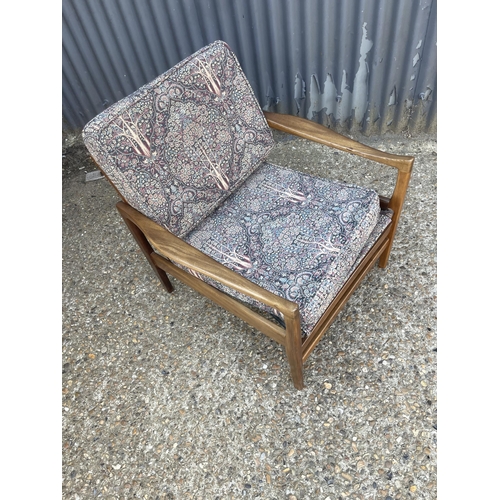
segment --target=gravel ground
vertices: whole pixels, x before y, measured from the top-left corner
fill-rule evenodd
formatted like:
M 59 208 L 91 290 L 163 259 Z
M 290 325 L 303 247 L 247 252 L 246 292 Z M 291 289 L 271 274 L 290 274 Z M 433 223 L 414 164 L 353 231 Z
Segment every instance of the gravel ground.
M 63 212 L 62 473 L 63 499 L 274 499 L 278 500 L 395 499 L 433 499 L 437 498 L 436 303 L 436 136 L 359 138 L 362 142 L 394 153 L 415 155 L 415 166 L 392 255 L 385 270 L 374 268 L 305 363 L 305 390 L 295 391 L 282 347 L 174 279 L 175 293 L 165 293 L 114 208 L 118 197 L 106 179 L 85 183 L 85 173 L 95 170 L 77 133 L 63 135 Z M 387 194 L 394 173 L 364 160 L 276 132 L 277 145 L 270 158 L 273 162 L 319 175 L 374 187 Z

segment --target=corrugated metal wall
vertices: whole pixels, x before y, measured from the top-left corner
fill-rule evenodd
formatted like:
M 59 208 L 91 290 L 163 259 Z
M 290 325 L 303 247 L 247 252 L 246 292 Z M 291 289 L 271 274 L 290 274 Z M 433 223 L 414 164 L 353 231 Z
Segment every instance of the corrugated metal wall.
M 132 92 L 201 47 L 217 39 L 225 40 L 236 54 L 263 108 L 267 110 L 298 115 L 341 130 L 361 131 L 366 134 L 382 134 L 387 131 L 436 132 L 436 0 L 62 0 L 63 24 L 63 127 L 79 128 L 109 105 Z

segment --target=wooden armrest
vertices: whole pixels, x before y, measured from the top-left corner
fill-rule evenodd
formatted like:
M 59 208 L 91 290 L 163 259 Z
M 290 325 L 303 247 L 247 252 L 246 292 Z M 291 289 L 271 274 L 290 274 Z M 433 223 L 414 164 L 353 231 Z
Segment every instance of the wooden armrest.
M 297 304 L 274 294 L 257 285 L 213 259 L 173 234 L 144 215 L 126 203 L 118 202 L 116 206 L 119 212 L 139 228 L 144 234 L 155 251 L 164 257 L 180 265 L 209 277 L 245 295 L 282 312 L 286 317 L 293 317 L 299 308 Z
M 380 197 L 381 208 L 392 210 L 392 226 L 390 234 L 390 244 L 388 250 L 381 259 L 381 267 L 385 267 L 401 213 L 408 187 L 414 161 L 414 157 L 410 156 L 396 155 L 375 149 L 348 138 L 324 126 L 302 118 L 291 115 L 287 115 L 263 111 L 270 127 L 331 147 L 366 158 L 391 167 L 397 168 L 398 172 L 394 190 L 390 198 Z
M 414 158 L 410 156 L 395 155 L 372 148 L 342 135 L 324 126 L 303 118 L 295 116 L 268 112 L 264 110 L 264 114 L 270 127 L 285 132 L 347 152 L 396 168 L 402 172 L 411 172 L 411 170 Z

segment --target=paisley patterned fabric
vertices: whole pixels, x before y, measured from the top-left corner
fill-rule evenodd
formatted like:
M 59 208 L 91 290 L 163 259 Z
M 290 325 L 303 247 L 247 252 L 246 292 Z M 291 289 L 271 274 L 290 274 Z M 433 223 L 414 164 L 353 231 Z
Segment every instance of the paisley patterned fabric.
M 224 42 L 218 41 L 200 50 L 137 91 L 113 105 L 88 123 L 83 132 L 85 144 L 96 161 L 129 204 L 181 238 L 217 207 L 259 166 L 274 144 L 271 132 L 251 88 L 234 55 Z
M 85 144 L 98 164 L 130 205 L 203 252 L 262 287 L 299 305 L 303 335 L 307 336 L 352 272 L 390 221 L 390 216 L 380 213 L 379 199 L 375 191 L 314 177 L 266 163 L 265 159 L 274 144 L 271 131 L 235 56 L 224 42 L 218 41 L 200 50 L 137 91 L 110 107 L 87 124 L 83 132 Z M 280 314 L 210 279 L 191 272 L 211 285 L 280 319 Z
M 184 238 L 187 242 L 262 287 L 299 305 L 303 334 L 307 336 L 352 272 L 354 266 L 365 254 L 390 221 L 388 216 L 380 214 L 379 197 L 375 191 L 319 178 L 265 163 L 220 207 Z M 272 314 L 278 313 L 210 279 L 196 274 L 200 278 L 223 291 Z

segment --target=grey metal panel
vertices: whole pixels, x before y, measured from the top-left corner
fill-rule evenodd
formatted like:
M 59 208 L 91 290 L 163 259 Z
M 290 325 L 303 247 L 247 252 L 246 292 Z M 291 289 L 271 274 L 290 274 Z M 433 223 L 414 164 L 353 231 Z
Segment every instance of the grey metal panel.
M 436 57 L 437 39 L 437 29 L 436 22 L 432 22 L 436 17 L 436 2 L 434 1 L 430 7 L 430 14 L 425 39 L 420 49 L 422 53 L 422 65 L 419 69 L 418 77 L 416 81 L 412 113 L 409 126 L 410 130 L 416 130 L 417 132 L 421 129 L 428 131 L 436 132 L 437 124 L 436 115 L 437 79 L 437 61 Z
M 436 0 L 63 0 L 63 122 L 68 127 L 79 128 L 109 105 L 132 92 L 201 47 L 217 39 L 225 40 L 236 54 L 262 107 L 268 110 L 298 115 L 338 129 L 359 130 L 366 134 L 380 134 L 387 131 L 434 132 L 436 128 Z

